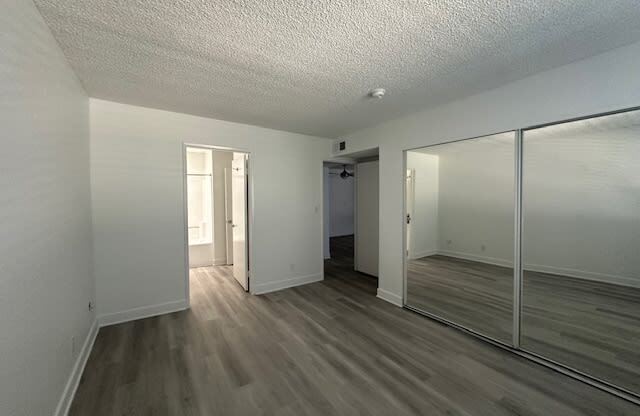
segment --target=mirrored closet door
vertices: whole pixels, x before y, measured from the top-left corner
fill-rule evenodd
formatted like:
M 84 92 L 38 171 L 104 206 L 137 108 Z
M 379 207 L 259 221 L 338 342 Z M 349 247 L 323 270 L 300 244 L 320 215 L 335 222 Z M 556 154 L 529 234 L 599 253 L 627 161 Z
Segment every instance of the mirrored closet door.
M 513 327 L 514 185 L 515 147 L 515 132 L 499 134 L 416 149 L 406 152 L 406 247 L 407 265 L 405 302 L 407 306 L 453 323 L 503 343 L 511 344 Z
M 521 332 L 521 347 L 526 350 L 632 392 L 640 393 L 640 110 L 621 113 L 542 127 L 523 131 L 522 218 L 522 262 L 523 266 Z

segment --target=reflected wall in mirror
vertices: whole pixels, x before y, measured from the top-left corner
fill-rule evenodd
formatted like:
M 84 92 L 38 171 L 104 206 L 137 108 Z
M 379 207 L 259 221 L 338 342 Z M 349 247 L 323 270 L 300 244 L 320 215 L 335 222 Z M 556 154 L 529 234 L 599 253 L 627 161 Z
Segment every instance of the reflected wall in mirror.
M 633 111 L 528 130 L 523 133 L 523 223 L 522 246 L 523 280 L 521 338 L 522 348 L 633 392 L 640 393 L 640 111 Z
M 513 310 L 514 197 L 515 132 L 511 132 L 432 146 L 406 152 L 407 262 L 406 305 L 431 314 L 504 343 L 512 344 Z

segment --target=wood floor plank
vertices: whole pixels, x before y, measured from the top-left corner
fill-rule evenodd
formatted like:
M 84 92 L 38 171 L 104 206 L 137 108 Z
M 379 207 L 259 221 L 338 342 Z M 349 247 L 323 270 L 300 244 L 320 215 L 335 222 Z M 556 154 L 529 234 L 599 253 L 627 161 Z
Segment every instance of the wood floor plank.
M 260 296 L 251 296 L 243 291 L 225 267 L 192 269 L 192 306 L 190 310 L 102 328 L 99 333 L 71 409 L 71 415 L 180 415 L 499 415 L 597 415 L 616 416 L 640 414 L 640 407 L 482 342 L 458 331 L 375 298 L 377 279 L 352 271 L 349 240 L 335 242 L 331 260 L 326 263 L 324 281 Z

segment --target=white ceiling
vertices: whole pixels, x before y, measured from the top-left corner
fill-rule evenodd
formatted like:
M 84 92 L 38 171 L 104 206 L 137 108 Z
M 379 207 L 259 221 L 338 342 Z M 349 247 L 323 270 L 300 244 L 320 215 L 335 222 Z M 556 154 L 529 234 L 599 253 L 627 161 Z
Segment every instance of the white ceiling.
M 427 107 L 485 90 L 538 72 L 640 40 L 640 2 L 636 0 L 535 0 L 525 1 L 493 0 L 314 0 L 34 0 L 88 92 L 98 98 L 329 137 L 334 137 Z M 383 100 L 366 99 L 367 92 L 373 87 L 386 87 L 387 95 Z

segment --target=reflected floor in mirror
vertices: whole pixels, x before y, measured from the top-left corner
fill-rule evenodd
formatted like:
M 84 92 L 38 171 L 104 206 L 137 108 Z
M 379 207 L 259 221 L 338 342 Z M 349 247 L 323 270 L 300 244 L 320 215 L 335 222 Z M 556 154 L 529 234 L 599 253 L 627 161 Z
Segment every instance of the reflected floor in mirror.
M 557 275 L 526 271 L 523 280 L 521 342 L 524 349 L 634 392 L 640 392 L 640 288 L 636 288 Z M 488 336 L 510 343 L 512 325 L 511 308 L 513 274 L 510 268 L 439 255 L 409 261 L 407 275 L 407 304 Z
M 440 255 L 435 255 L 409 261 L 407 267 L 407 305 L 427 312 L 507 344 L 512 344 L 513 311 L 512 303 L 513 295 L 513 273 L 511 268 L 498 266 Z

